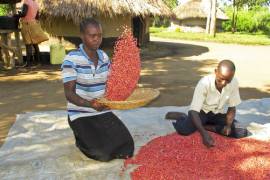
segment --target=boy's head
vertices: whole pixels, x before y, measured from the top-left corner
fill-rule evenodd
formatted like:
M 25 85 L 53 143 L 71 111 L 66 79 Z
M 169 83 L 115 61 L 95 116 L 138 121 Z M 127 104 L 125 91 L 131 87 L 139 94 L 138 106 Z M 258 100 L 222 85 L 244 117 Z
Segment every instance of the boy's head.
M 224 87 L 229 83 L 230 83 L 234 76 L 235 72 L 235 66 L 233 62 L 229 60 L 224 60 L 220 61 L 216 69 L 215 68 L 216 82 L 216 86 L 218 89 L 222 89 Z
M 102 28 L 100 23 L 94 19 L 92 18 L 87 18 L 83 20 L 82 20 L 80 24 L 80 30 L 81 38 L 83 43 L 88 49 L 93 50 L 97 50 L 101 44 L 102 40 Z

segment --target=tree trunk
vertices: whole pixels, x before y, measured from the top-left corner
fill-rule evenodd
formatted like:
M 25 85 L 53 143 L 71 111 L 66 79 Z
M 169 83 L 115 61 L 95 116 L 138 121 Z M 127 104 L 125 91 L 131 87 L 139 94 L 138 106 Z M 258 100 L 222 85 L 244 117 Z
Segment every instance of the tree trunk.
M 236 24 L 237 10 L 237 6 L 235 0 L 233 0 L 233 12 L 231 26 L 231 30 L 233 34 L 236 30 Z
M 212 4 L 211 0 L 208 0 L 208 4 L 207 11 L 208 11 L 207 18 L 206 26 L 205 30 L 206 28 L 205 33 L 208 34 L 210 33 L 210 28 L 211 14 L 211 8 Z
M 214 37 L 215 37 L 216 31 L 216 12 L 217 0 L 212 0 L 211 16 L 210 31 L 210 35 Z
M 238 7 L 236 7 L 236 11 L 235 16 L 234 25 L 233 29 L 234 27 L 234 32 L 237 32 L 237 19 L 238 11 Z

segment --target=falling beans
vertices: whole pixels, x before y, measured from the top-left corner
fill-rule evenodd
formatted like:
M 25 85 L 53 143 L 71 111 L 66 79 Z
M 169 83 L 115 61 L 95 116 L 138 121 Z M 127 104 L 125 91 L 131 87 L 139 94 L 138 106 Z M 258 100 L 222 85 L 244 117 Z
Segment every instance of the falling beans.
M 117 41 L 114 47 L 114 52 L 111 65 L 110 72 L 107 83 L 105 96 L 109 100 L 119 101 L 127 99 L 131 94 L 136 87 L 140 76 L 140 71 L 141 67 L 140 56 L 139 48 L 137 47 L 137 43 L 131 32 L 131 30 L 125 27 L 124 31 Z

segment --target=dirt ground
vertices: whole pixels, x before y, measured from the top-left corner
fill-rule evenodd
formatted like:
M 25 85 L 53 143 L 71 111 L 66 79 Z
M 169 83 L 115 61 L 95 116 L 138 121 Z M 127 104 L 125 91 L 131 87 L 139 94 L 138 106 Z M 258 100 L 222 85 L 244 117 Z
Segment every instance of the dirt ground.
M 236 65 L 236 75 L 240 82 L 240 92 L 243 100 L 270 97 L 270 83 L 269 58 L 270 46 L 247 46 L 200 42 L 167 40 L 155 38 L 151 38 L 151 43 L 146 47 L 142 49 L 142 65 L 141 78 L 139 82 L 139 87 L 149 87 L 159 89 L 161 93 L 160 97 L 147 106 L 178 106 L 189 105 L 192 98 L 194 87 L 199 79 L 206 74 L 213 72 L 218 60 L 226 59 L 230 59 L 234 61 Z M 66 104 L 63 92 L 63 87 L 61 79 L 60 65 L 42 65 L 44 66 L 23 69 L 7 70 L 9 71 L 1 70 L 0 77 L 0 145 L 3 143 L 8 131 L 16 119 L 16 114 L 32 111 L 40 111 L 65 109 Z

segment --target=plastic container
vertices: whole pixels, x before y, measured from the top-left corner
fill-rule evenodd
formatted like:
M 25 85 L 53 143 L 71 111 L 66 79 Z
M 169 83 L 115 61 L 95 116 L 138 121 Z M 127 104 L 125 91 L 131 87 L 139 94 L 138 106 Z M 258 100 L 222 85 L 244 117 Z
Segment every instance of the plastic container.
M 62 64 L 64 58 L 66 54 L 64 46 L 61 44 L 52 44 L 54 45 L 50 45 L 50 63 L 53 64 Z

